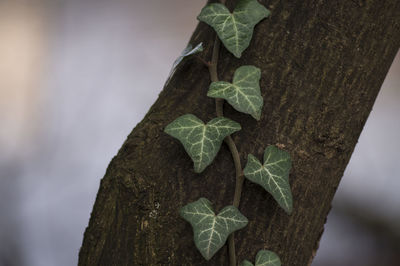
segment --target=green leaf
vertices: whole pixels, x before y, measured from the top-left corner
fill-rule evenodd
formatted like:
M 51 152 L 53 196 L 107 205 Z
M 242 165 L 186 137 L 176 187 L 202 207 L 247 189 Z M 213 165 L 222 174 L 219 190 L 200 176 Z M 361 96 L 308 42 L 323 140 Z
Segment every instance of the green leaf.
M 170 72 L 167 79 L 167 83 L 168 83 L 171 77 L 172 77 L 176 70 L 178 65 L 187 57 L 194 54 L 199 53 L 203 51 L 203 47 L 202 42 L 197 45 L 197 46 L 193 48 L 191 44 L 187 44 L 189 45 L 183 50 L 181 54 L 174 62 Z
M 232 83 L 221 81 L 211 83 L 207 96 L 215 98 L 223 98 L 237 110 L 244 113 L 249 114 L 259 121 L 261 115 L 261 111 L 263 104 L 263 99 L 261 95 L 259 83 L 261 72 L 259 68 L 250 65 L 248 66 L 241 66 L 235 71 Z
M 248 222 L 247 218 L 240 213 L 236 207 L 232 206 L 226 206 L 216 216 L 212 208 L 212 204 L 207 198 L 201 198 L 200 199 L 181 208 L 180 213 L 181 216 L 192 225 L 194 233 L 194 241 L 196 246 L 205 259 L 208 260 L 224 245 L 229 235 L 234 232 L 246 226 Z
M 261 250 L 257 253 L 256 258 L 255 266 L 281 266 L 281 262 L 277 254 L 271 251 L 265 250 Z M 254 266 L 252 263 L 246 260 L 244 260 L 241 264 L 241 266 Z
M 242 53 L 249 45 L 253 34 L 254 26 L 270 14 L 269 10 L 255 0 L 240 0 L 232 14 L 223 4 L 217 3 L 210 4 L 204 7 L 198 17 L 198 20 L 205 22 L 215 30 L 226 48 L 238 58 L 240 58 Z
M 213 119 L 205 125 L 199 118 L 191 114 L 186 114 L 176 119 L 166 127 L 164 131 L 168 134 L 178 139 L 183 145 L 186 151 L 192 159 L 194 163 L 194 169 L 196 173 L 202 172 L 213 160 L 217 154 L 224 138 L 232 133 L 240 130 L 241 128 L 239 124 L 229 119 L 222 117 L 218 117 Z
M 242 261 L 242 262 L 240 266 L 254 266 L 254 264 L 253 264 L 247 260 L 246 260 Z
M 260 185 L 271 194 L 281 207 L 289 214 L 292 212 L 292 196 L 288 178 L 291 167 L 291 159 L 289 153 L 274 146 L 270 146 L 265 149 L 264 156 L 264 164 L 260 163 L 257 158 L 250 154 L 248 156 L 248 160 L 244 172 L 246 178 L 255 183 Z

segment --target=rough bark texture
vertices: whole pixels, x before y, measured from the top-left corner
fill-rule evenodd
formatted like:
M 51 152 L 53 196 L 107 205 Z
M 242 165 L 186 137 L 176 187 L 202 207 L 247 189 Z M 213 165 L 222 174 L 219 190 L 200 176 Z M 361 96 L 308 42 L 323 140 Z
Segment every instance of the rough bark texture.
M 260 122 L 247 115 L 240 114 L 225 103 L 225 115 L 241 124 L 243 129 L 233 136 L 240 152 L 243 166 L 249 153 L 262 157 L 263 149 L 270 144 L 279 144 L 292 155 L 293 163 L 290 180 L 294 198 L 294 212 L 289 217 L 261 187 L 245 181 L 240 211 L 250 220 L 249 225 L 236 234 L 237 261 L 245 259 L 253 260 L 257 251 L 264 248 L 272 250 L 279 254 L 284 265 L 307 265 L 315 253 L 334 194 L 382 83 L 400 44 L 400 0 L 337 1 L 296 0 L 290 1 L 264 0 L 260 2 L 272 10 L 272 15 L 257 26 L 251 45 L 240 60 L 235 58 L 222 47 L 219 66 L 220 79 L 230 81 L 236 68 L 245 64 L 252 64 L 262 69 L 261 87 L 265 102 Z M 179 142 L 162 132 L 165 126 L 183 113 L 192 113 L 206 121 L 215 117 L 214 100 L 205 96 L 210 82 L 208 71 L 198 60 L 190 59 L 183 63 L 143 120 L 135 127 L 110 165 L 101 184 L 79 256 L 79 265 L 228 265 L 227 247 L 222 248 L 209 262 L 205 261 L 194 246 L 192 228 L 178 214 L 178 208 L 203 196 L 214 202 L 217 210 L 232 202 L 235 180 L 234 167 L 230 153 L 224 144 L 213 164 L 200 174 L 194 174 L 192 163 Z M 191 40 L 193 44 L 203 42 L 206 48 L 202 55 L 208 61 L 210 57 L 214 36 L 213 30 L 205 24 L 199 24 Z

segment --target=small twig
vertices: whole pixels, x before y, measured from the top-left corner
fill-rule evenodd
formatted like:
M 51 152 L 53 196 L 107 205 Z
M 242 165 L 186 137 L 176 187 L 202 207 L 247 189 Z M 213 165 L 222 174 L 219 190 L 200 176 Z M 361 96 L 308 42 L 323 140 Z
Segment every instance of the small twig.
M 199 56 L 196 56 L 194 57 L 198 60 L 202 63 L 208 68 L 210 67 L 211 63 L 205 60 Z
M 209 71 L 211 79 L 212 82 L 216 82 L 219 81 L 217 72 L 218 60 L 220 48 L 220 41 L 218 37 L 219 36 L 216 36 L 213 47 L 212 56 L 212 58 L 209 67 Z M 223 102 L 223 99 L 222 100 Z M 221 115 L 222 117 L 222 114 Z

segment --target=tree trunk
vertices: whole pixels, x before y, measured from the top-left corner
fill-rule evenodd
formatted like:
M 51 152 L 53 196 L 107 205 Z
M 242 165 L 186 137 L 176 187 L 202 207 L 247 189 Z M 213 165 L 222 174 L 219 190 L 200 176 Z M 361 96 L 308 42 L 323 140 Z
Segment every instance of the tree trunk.
M 221 80 L 231 81 L 235 68 L 249 63 L 262 69 L 261 87 L 264 103 L 261 120 L 257 122 L 248 115 L 240 114 L 225 103 L 225 115 L 241 124 L 242 130 L 232 136 L 238 147 L 243 166 L 249 153 L 261 158 L 264 148 L 271 144 L 279 144 L 292 155 L 293 165 L 290 178 L 294 201 L 294 211 L 289 217 L 260 186 L 245 181 L 240 210 L 249 220 L 249 225 L 235 234 L 238 262 L 246 258 L 253 261 L 258 249 L 270 249 L 279 255 L 284 265 L 308 265 L 315 254 L 335 192 L 377 95 L 400 44 L 400 0 L 355 0 L 349 1 L 295 0 L 291 1 L 263 0 L 263 4 L 271 10 L 272 15 L 257 26 L 250 46 L 239 61 L 223 48 L 220 53 L 219 72 Z M 194 246 L 192 227 L 178 215 L 179 208 L 203 196 L 211 200 L 217 210 L 233 202 L 235 170 L 228 148 L 224 145 L 213 163 L 200 174 L 194 174 L 192 162 L 179 142 L 162 132 L 166 125 L 182 114 L 193 113 L 205 122 L 216 116 L 214 99 L 206 97 L 210 81 L 207 68 L 193 57 L 183 62 L 142 121 L 132 131 L 116 156 L 112 160 L 102 181 L 79 255 L 79 265 L 228 265 L 228 258 L 226 245 L 209 261 L 205 261 Z M 193 45 L 203 42 L 205 50 L 200 56 L 209 61 L 215 34 L 209 26 L 200 22 L 191 39 Z M 228 6 L 232 7 L 234 1 L 228 1 Z

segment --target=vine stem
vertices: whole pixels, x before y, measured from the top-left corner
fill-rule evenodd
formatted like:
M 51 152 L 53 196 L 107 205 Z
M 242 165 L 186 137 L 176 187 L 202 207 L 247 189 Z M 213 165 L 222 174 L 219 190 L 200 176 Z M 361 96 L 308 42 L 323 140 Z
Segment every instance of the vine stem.
M 236 177 L 235 192 L 234 194 L 233 205 L 238 208 L 240 203 L 242 189 L 243 187 L 244 177 L 242 168 L 240 160 L 240 156 L 238 151 L 236 145 L 231 136 L 227 136 L 224 140 L 228 146 L 232 155 L 235 167 Z M 218 65 L 218 60 L 220 48 L 221 43 L 217 35 L 216 36 L 213 47 L 211 63 L 207 64 L 209 70 L 211 81 L 215 82 L 219 81 L 217 69 Z M 237 264 L 236 260 L 235 243 L 234 232 L 229 237 L 228 241 L 228 245 L 230 266 L 236 266 Z M 220 98 L 215 99 L 216 107 L 216 113 L 218 117 L 223 117 L 223 108 L 224 100 Z M 221 3 L 224 4 L 225 0 L 221 0 Z

